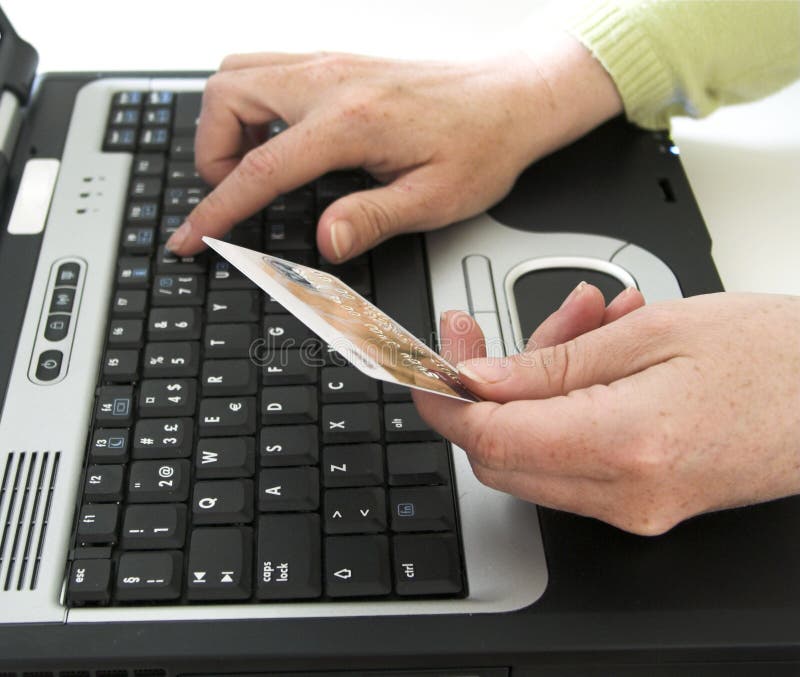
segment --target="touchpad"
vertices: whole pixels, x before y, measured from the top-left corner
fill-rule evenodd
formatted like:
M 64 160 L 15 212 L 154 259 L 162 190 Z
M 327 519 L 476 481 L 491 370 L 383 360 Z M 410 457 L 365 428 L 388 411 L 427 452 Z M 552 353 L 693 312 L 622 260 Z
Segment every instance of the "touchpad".
M 603 272 L 584 268 L 550 268 L 533 270 L 522 275 L 515 281 L 513 288 L 514 299 L 518 313 L 522 335 L 526 342 L 535 329 L 553 312 L 560 307 L 566 297 L 582 280 L 597 287 L 602 291 L 607 304 L 618 294 L 626 288 L 618 278 Z

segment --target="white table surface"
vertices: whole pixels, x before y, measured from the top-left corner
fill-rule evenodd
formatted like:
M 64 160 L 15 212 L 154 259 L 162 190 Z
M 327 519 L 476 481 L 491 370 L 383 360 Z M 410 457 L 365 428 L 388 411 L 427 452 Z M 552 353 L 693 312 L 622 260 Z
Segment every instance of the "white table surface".
M 496 45 L 508 45 L 509 32 L 546 2 L 542 0 L 402 0 L 311 0 L 194 2 L 170 0 L 139 0 L 133 4 L 110 1 L 6 0 L 2 7 L 20 35 L 38 48 L 41 71 L 80 70 L 214 70 L 226 53 L 252 51 L 306 51 L 333 50 L 412 58 L 461 58 L 492 51 Z M 728 108 L 700 121 L 676 119 L 673 130 L 692 186 L 714 242 L 713 253 L 726 289 L 800 294 L 800 82 L 760 102 Z

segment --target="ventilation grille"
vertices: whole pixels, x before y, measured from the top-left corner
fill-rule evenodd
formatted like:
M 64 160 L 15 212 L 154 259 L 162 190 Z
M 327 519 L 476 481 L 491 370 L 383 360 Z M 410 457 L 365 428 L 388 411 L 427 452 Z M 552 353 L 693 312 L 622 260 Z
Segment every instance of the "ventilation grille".
M 46 533 L 60 456 L 60 452 L 11 452 L 5 459 L 4 467 L 0 467 L 0 592 L 9 591 L 35 590 Z

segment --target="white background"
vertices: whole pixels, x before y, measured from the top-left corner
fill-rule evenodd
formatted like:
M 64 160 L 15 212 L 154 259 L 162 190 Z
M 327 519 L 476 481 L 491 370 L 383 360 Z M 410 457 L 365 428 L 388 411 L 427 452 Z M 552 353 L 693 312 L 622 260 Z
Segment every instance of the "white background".
M 427 0 L 370 0 L 195 1 L 145 0 L 130 2 L 8 0 L 1 5 L 20 35 L 38 48 L 41 71 L 76 70 L 214 70 L 226 53 L 252 51 L 307 51 L 334 50 L 402 57 L 463 58 L 511 45 L 521 21 L 547 4 L 541 0 Z M 677 119 L 673 129 L 688 175 L 714 241 L 713 254 L 727 289 L 800 294 L 800 83 L 795 85 L 763 101 L 720 111 L 703 121 Z

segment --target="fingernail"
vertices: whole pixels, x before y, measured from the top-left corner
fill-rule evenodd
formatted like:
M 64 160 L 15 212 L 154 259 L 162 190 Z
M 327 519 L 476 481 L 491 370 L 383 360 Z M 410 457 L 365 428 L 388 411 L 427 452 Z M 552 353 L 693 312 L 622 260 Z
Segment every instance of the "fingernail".
M 338 260 L 346 258 L 350 253 L 353 247 L 354 241 L 354 233 L 352 225 L 348 221 L 342 220 L 336 220 L 331 225 L 331 240 L 333 248 Z
M 170 237 L 165 245 L 168 250 L 173 251 L 180 248 L 191 232 L 192 227 L 189 221 L 184 221 L 181 225 Z
M 479 359 L 466 362 L 461 362 L 456 365 L 458 372 L 462 375 L 475 382 L 483 384 L 496 384 L 506 379 L 511 375 L 512 371 L 510 362 L 505 359 Z
M 566 306 L 576 299 L 583 291 L 587 285 L 587 281 L 581 281 L 572 291 L 563 302 L 560 307 L 562 308 Z

